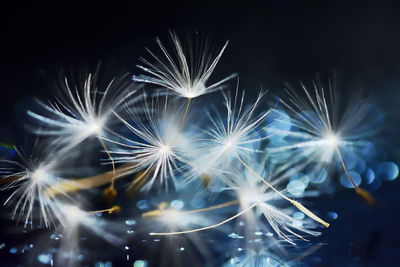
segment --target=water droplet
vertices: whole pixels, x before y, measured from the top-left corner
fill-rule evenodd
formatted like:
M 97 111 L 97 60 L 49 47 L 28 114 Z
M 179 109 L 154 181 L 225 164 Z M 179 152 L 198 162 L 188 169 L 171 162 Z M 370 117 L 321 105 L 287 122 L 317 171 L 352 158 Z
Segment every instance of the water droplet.
M 136 260 L 133 265 L 133 267 L 147 267 L 147 261 L 141 260 Z
M 299 220 L 303 220 L 305 218 L 305 214 L 301 212 L 294 212 L 293 217 L 294 219 Z
M 24 252 L 34 247 L 34 245 L 32 244 L 25 244 L 27 245 L 22 245 L 15 247 L 10 248 L 9 251 L 12 254 L 18 254 L 22 253 L 20 254 L 26 253 Z
M 242 236 L 241 236 L 235 233 L 232 233 L 227 236 L 234 239 L 241 239 L 244 237 Z
M 320 184 L 326 181 L 328 174 L 326 169 L 324 168 L 319 169 L 321 170 L 315 170 L 313 171 L 309 174 L 311 183 L 318 184 Z
M 57 240 L 61 239 L 62 237 L 62 235 L 61 234 L 57 234 L 53 233 L 55 234 L 50 235 L 50 239 Z
M 303 195 L 304 191 L 305 190 L 307 186 L 303 181 L 299 180 L 293 180 L 295 181 L 290 181 L 287 186 L 287 189 L 290 194 L 296 197 L 300 197 Z
M 127 230 L 127 232 L 126 230 L 127 234 L 134 234 L 135 233 L 134 230 Z
M 127 244 L 124 248 L 125 250 L 129 250 L 130 248 Z
M 170 207 L 173 209 L 179 210 L 183 208 L 184 206 L 184 202 L 181 200 L 174 200 L 170 203 Z
M 95 267 L 112 267 L 112 262 L 110 261 L 106 261 L 108 262 L 97 262 L 95 263 Z
M 258 236 L 263 235 L 263 233 L 259 231 L 258 231 L 254 233 L 257 237 Z
M 332 220 L 336 220 L 338 218 L 338 214 L 335 212 L 328 212 L 327 217 L 328 219 Z
M 274 234 L 271 232 L 264 234 L 269 237 L 272 237 Z
M 37 258 L 40 263 L 46 264 L 50 264 L 52 259 L 52 254 L 39 254 Z
M 134 220 L 126 220 L 125 223 L 126 225 L 131 226 L 136 225 L 136 221 Z
M 136 205 L 139 209 L 144 210 L 149 208 L 147 200 L 141 200 L 137 202 Z
M 181 248 L 178 250 L 183 251 L 186 249 L 184 247 L 179 247 Z

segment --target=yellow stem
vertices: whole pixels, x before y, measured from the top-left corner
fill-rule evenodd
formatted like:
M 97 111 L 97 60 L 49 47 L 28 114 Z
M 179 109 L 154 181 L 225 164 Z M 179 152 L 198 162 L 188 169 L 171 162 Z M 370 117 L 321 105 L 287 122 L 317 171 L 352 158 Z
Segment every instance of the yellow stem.
M 189 230 L 185 231 L 171 232 L 164 232 L 166 233 L 158 232 L 160 233 L 154 232 L 148 234 L 154 236 L 152 235 L 166 236 L 175 235 L 192 233 L 206 230 L 210 229 L 215 228 L 224 224 L 240 216 L 253 208 L 258 204 L 256 203 L 245 209 L 233 216 L 223 221 L 213 225 L 205 227 Z
M 233 200 L 227 202 L 209 207 L 200 209 L 184 211 L 179 211 L 179 213 L 183 214 L 187 214 L 204 212 L 212 210 L 218 209 L 235 205 L 237 205 L 239 204 L 239 200 Z M 163 211 L 164 212 L 166 211 L 162 209 L 156 209 L 158 210 L 153 210 L 142 214 L 142 217 L 145 218 L 156 217 L 162 215 Z
M 132 167 L 132 163 L 126 163 L 115 169 L 115 174 L 111 171 L 85 178 L 75 178 L 69 179 L 58 184 L 48 188 L 45 190 L 45 194 L 51 196 L 55 196 L 61 193 L 65 194 L 100 186 L 109 183 L 113 176 L 115 175 L 116 179 L 122 178 L 127 176 L 122 176 L 118 177 L 118 174 L 123 174 L 126 168 Z
M 113 206 L 113 207 L 106 209 L 100 210 L 90 211 L 86 212 L 89 214 L 104 213 L 106 212 L 110 214 L 118 212 L 122 209 L 121 208 L 120 206 Z
M 346 176 L 354 188 L 355 192 L 368 204 L 372 206 L 373 205 L 375 204 L 375 200 L 373 196 L 370 193 L 358 186 L 356 184 L 354 180 L 348 170 L 342 156 L 340 151 L 339 148 L 336 148 L 336 151 L 338 155 L 342 166 Z

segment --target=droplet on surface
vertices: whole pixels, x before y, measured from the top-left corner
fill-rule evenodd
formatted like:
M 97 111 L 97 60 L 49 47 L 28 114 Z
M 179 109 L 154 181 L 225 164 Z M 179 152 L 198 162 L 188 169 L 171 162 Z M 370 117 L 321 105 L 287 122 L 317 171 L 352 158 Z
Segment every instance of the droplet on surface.
M 294 212 L 293 214 L 293 218 L 297 220 L 303 220 L 305 218 L 305 214 L 301 212 Z
M 328 212 L 327 217 L 329 220 L 336 220 L 338 218 L 338 214 L 335 212 Z
M 136 221 L 134 220 L 126 220 L 125 223 L 126 225 L 131 226 L 136 225 Z
M 137 202 L 136 205 L 140 210 L 145 210 L 149 208 L 148 202 L 145 200 L 141 200 Z
M 147 267 L 148 265 L 147 266 L 147 261 L 141 260 L 136 260 L 133 265 L 133 267 Z
M 50 264 L 52 259 L 52 254 L 39 254 L 37 258 L 40 263 L 46 264 Z

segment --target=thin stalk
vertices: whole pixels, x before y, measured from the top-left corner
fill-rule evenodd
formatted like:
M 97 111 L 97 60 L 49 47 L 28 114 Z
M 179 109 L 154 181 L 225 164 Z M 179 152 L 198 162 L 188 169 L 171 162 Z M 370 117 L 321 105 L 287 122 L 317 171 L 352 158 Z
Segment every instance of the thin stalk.
M 367 204 L 371 205 L 371 206 L 375 204 L 375 200 L 373 196 L 368 192 L 357 185 L 349 172 L 344 161 L 340 151 L 339 148 L 336 148 L 337 153 L 339 157 L 340 161 L 346 176 L 354 188 L 355 191 L 357 195 L 359 195 Z
M 188 98 L 185 109 L 184 113 L 180 122 L 180 128 L 184 128 L 183 127 L 186 122 L 188 113 L 190 108 L 191 102 L 192 99 L 190 98 Z
M 104 142 L 101 138 L 98 138 L 99 141 L 101 145 L 104 149 L 107 155 L 111 162 L 112 168 L 112 176 L 110 186 L 111 188 L 115 188 L 115 182 L 116 172 L 115 163 L 112 157 L 108 148 Z
M 101 210 L 89 211 L 86 213 L 91 214 L 104 213 L 108 213 L 110 214 L 119 212 L 121 209 L 121 207 L 119 206 L 113 206 L 113 207 L 106 209 Z
M 252 209 L 258 204 L 256 203 L 252 205 L 238 213 L 231 217 L 223 221 L 213 225 L 205 227 L 189 230 L 185 231 L 171 232 L 164 232 L 166 233 L 158 232 L 153 232 L 149 233 L 149 235 L 154 236 L 154 235 L 163 236 L 177 235 L 184 234 L 192 233 L 206 230 L 218 227 L 233 220 L 234 219 L 242 215 Z
M 309 217 L 315 221 L 321 224 L 326 227 L 329 227 L 329 223 L 326 222 L 320 218 L 300 203 L 294 200 L 287 197 L 279 191 L 273 186 L 263 178 L 250 167 L 247 163 L 243 161 L 239 155 L 237 155 L 238 160 L 242 163 L 245 168 L 247 169 L 254 175 L 258 178 L 271 189 L 275 192 L 281 197 L 286 200 Z
M 200 209 L 184 211 L 180 211 L 179 213 L 184 214 L 188 214 L 204 212 L 217 209 L 223 208 L 235 205 L 237 205 L 240 203 L 239 200 L 234 200 L 216 205 L 209 207 Z M 158 210 L 153 210 L 142 214 L 143 219 L 144 218 L 148 218 L 160 216 L 165 210 L 161 209 L 156 209 Z

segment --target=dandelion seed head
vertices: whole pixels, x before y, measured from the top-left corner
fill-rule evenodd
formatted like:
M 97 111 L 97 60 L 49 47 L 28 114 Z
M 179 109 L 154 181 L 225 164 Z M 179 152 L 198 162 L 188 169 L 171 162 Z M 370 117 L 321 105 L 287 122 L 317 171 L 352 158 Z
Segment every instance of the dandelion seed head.
M 160 149 L 160 153 L 167 156 L 170 155 L 171 155 L 172 152 L 170 147 L 169 145 L 161 144 Z
M 37 168 L 32 172 L 30 174 L 31 179 L 36 183 L 40 183 L 50 179 L 51 175 L 50 174 L 46 169 L 45 167 L 41 166 L 40 166 Z M 28 172 L 29 174 L 29 171 Z
M 68 224 L 73 225 L 77 224 L 78 222 L 82 220 L 82 218 L 86 216 L 86 213 L 81 210 L 76 206 L 72 205 L 67 205 L 69 206 L 64 207 L 64 212 L 65 216 L 67 219 Z
M 119 111 L 124 106 L 120 104 L 129 98 L 130 104 L 134 104 L 136 98 L 130 97 L 137 92 L 139 88 L 127 78 L 127 75 L 111 79 L 107 84 L 103 85 L 98 80 L 99 72 L 89 73 L 85 80 L 76 84 L 72 83 L 73 79 L 69 79 L 65 77 L 61 84 L 61 96 L 55 101 L 48 104 L 38 101 L 43 110 L 39 113 L 29 110 L 28 115 L 34 119 L 40 126 L 33 128 L 34 133 L 40 135 L 54 138 L 54 144 L 61 146 L 66 152 L 75 147 L 90 137 L 99 137 L 103 136 L 105 127 L 110 125 L 116 121 L 111 119 L 114 111 Z
M 335 149 L 339 146 L 340 140 L 339 136 L 333 133 L 328 133 L 323 139 L 330 148 Z
M 223 139 L 222 145 L 223 143 L 222 150 L 224 151 L 231 152 L 235 152 L 237 144 L 236 138 L 234 138 L 230 136 L 228 136 L 224 141 Z
M 266 200 L 264 195 L 263 197 L 263 193 L 259 192 L 261 190 L 257 190 L 256 188 L 245 188 L 239 191 L 239 198 L 240 202 L 243 207 L 248 207 L 256 203 L 257 204 L 259 204 Z
M 101 135 L 102 131 L 103 131 L 104 123 L 102 120 L 97 119 L 92 119 L 91 121 L 87 122 L 83 125 L 82 129 L 87 136 L 96 136 Z
M 133 76 L 134 81 L 158 85 L 163 87 L 169 89 L 178 96 L 190 99 L 213 92 L 222 88 L 222 84 L 236 75 L 231 75 L 211 85 L 207 85 L 209 79 L 224 51 L 228 43 L 227 42 L 213 60 L 211 57 L 207 45 L 202 45 L 203 51 L 197 51 L 190 46 L 186 51 L 177 35 L 171 32 L 170 35 L 173 45 L 171 52 L 166 48 L 161 41 L 157 38 L 157 43 L 162 53 L 160 56 L 148 50 L 155 63 L 142 59 L 145 66 L 137 66 L 147 74 L 145 75 Z

